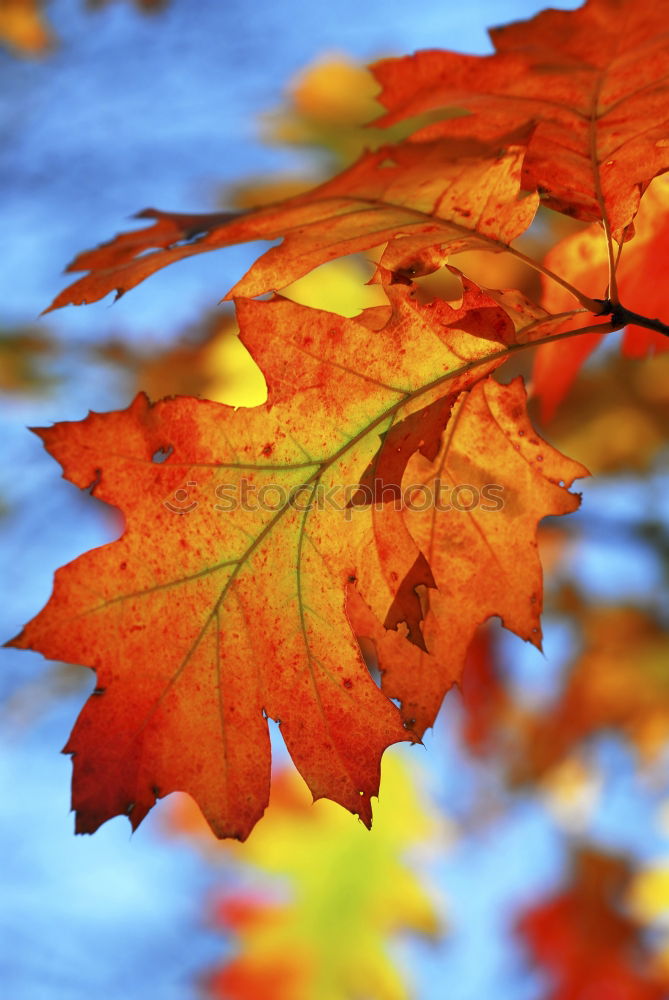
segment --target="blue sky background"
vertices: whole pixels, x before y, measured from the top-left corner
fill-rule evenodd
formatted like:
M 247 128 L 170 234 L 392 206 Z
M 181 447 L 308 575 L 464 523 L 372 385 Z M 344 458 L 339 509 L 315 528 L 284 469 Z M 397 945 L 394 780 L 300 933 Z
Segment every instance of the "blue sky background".
M 485 26 L 534 14 L 542 5 L 533 1 L 459 3 L 425 0 L 419 7 L 396 0 L 333 0 L 327 3 L 173 0 L 159 16 L 143 17 L 127 2 L 87 14 L 81 0 L 52 0 L 47 9 L 62 42 L 43 61 L 24 61 L 0 51 L 0 111 L 5 139 L 0 150 L 4 232 L 0 325 L 32 323 L 62 285 L 61 268 L 79 251 L 126 227 L 127 216 L 146 206 L 203 212 L 214 206 L 222 184 L 299 166 L 306 154 L 267 147 L 258 139 L 257 115 L 277 106 L 291 78 L 319 55 L 337 52 L 362 60 L 436 46 L 482 53 L 490 50 Z M 195 978 L 225 950 L 221 937 L 204 927 L 201 907 L 212 877 L 204 861 L 188 845 L 161 838 L 155 812 L 132 838 L 126 819 L 115 819 L 91 838 L 75 838 L 69 808 L 70 761 L 59 753 L 83 700 L 81 689 L 45 702 L 38 692 L 47 667 L 39 656 L 2 649 L 0 764 L 0 983 L 11 1000 L 78 1000 L 87 996 L 187 1000 L 198 996 Z M 563 835 L 538 801 L 518 796 L 502 816 L 455 845 L 443 843 L 430 860 L 429 879 L 443 899 L 451 931 L 440 946 L 403 943 L 398 951 L 417 985 L 416 1000 L 534 1000 L 542 995 L 541 982 L 510 937 L 510 914 L 560 881 L 566 848 Z M 56 467 L 25 428 L 128 404 L 128 386 L 106 367 L 78 363 L 70 353 L 59 387 L 50 394 L 2 398 L 2 572 L 6 587 L 0 613 L 2 638 L 13 636 L 49 597 L 54 568 L 116 533 L 100 505 L 61 480 Z M 143 345 L 167 343 L 226 292 L 256 255 L 251 246 L 199 257 L 162 272 L 115 304 L 67 310 L 43 322 L 64 342 L 105 341 L 112 334 Z M 624 845 L 643 857 L 666 851 L 653 817 L 668 788 L 662 780 L 648 794 L 635 779 L 632 754 L 614 739 L 596 745 L 605 778 L 606 802 L 592 831 L 602 843 Z M 644 598 L 669 611 L 658 560 L 634 540 L 622 548 L 596 532 L 575 558 L 573 572 L 593 598 Z M 494 779 L 464 753 L 456 738 L 459 709 L 454 700 L 418 756 L 434 801 L 457 823 L 467 820 L 475 800 Z M 666 477 L 585 486 L 584 518 L 603 508 L 616 526 L 651 508 L 667 524 Z M 570 646 L 563 624 L 547 622 L 546 658 L 510 639 L 507 664 L 517 683 L 540 698 L 552 689 Z M 22 691 L 21 714 L 6 707 Z M 570 10 L 578 4 L 553 2 Z

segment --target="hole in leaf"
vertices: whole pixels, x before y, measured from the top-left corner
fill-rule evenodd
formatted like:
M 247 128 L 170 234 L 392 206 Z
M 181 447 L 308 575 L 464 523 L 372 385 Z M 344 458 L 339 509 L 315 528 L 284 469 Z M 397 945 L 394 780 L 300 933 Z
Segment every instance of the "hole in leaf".
M 171 455 L 174 451 L 173 446 L 169 445 L 165 446 L 162 446 L 155 451 L 152 456 L 152 462 L 159 464 L 165 462 Z

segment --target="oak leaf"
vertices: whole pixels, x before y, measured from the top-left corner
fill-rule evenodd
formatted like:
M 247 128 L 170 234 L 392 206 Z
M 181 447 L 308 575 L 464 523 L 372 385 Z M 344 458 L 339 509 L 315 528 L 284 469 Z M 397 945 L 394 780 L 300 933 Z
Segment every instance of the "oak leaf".
M 494 615 L 501 618 L 505 627 L 540 648 L 541 641 L 540 616 L 543 600 L 541 566 L 537 549 L 537 525 L 542 516 L 570 513 L 578 507 L 579 497 L 567 491 L 574 479 L 589 475 L 583 466 L 565 457 L 536 434 L 525 411 L 525 391 L 520 378 L 506 386 L 489 379 L 478 383 L 456 402 L 436 456 L 414 453 L 405 480 L 440 498 L 444 509 L 423 506 L 418 497 L 404 516 L 406 526 L 428 562 L 434 582 L 422 595 L 425 618 L 422 628 L 424 648 L 399 641 L 398 632 L 379 630 L 358 603 L 350 612 L 357 631 L 375 641 L 385 692 L 401 701 L 404 723 L 419 736 L 433 723 L 447 689 L 461 680 L 464 659 L 478 626 Z
M 421 553 L 397 510 L 392 512 L 392 532 L 378 533 L 374 506 L 319 501 L 320 493 L 358 483 L 375 456 L 384 456 L 385 436 L 394 426 L 425 416 L 432 449 L 459 393 L 503 362 L 515 336 L 512 323 L 495 302 L 466 282 L 462 306 L 417 304 L 408 285 L 388 286 L 393 310 L 374 308 L 352 320 L 305 308 L 285 300 L 237 302 L 243 343 L 262 364 L 270 392 L 265 406 L 241 410 L 183 396 L 152 404 L 141 394 L 128 409 L 37 431 L 70 480 L 125 513 L 128 528 L 118 541 L 85 554 L 57 573 L 52 600 L 12 643 L 97 669 L 97 683 L 65 749 L 74 759 L 73 801 L 79 832 L 91 832 L 113 815 L 126 813 L 135 828 L 158 797 L 178 788 L 192 793 L 218 836 L 245 837 L 266 806 L 269 782 L 269 742 L 265 715 L 277 720 L 292 757 L 315 796 L 332 798 L 371 823 L 370 797 L 377 792 L 380 754 L 390 743 L 410 738 L 394 705 L 378 690 L 367 672 L 346 615 L 345 590 L 353 584 L 381 622 Z M 389 477 L 401 476 L 412 453 L 404 449 L 387 464 Z M 415 595 L 407 595 L 406 618 L 416 614 Z M 363 353 L 366 366 L 357 372 L 351 362 Z
M 440 246 L 442 255 L 478 248 L 500 253 L 531 224 L 539 201 L 535 195 L 520 196 L 520 175 L 527 132 L 497 138 L 494 142 L 452 137 L 425 144 L 388 146 L 364 155 L 346 171 L 309 192 L 251 212 L 186 215 L 146 209 L 137 218 L 156 220 L 150 227 L 122 234 L 96 249 L 82 253 L 68 266 L 69 272 L 90 271 L 59 294 L 49 308 L 95 302 L 113 291 L 118 297 L 160 269 L 178 260 L 241 242 L 283 238 L 283 242 L 265 252 L 226 296 L 254 296 L 284 287 L 324 262 L 390 242 L 384 266 L 410 268 L 411 256 L 429 246 Z
M 476 56 L 431 49 L 406 57 L 381 61 L 371 68 L 383 89 L 378 98 L 388 112 L 377 124 L 390 124 L 434 109 L 460 107 L 472 113 L 471 132 L 511 129 L 530 121 L 538 124 L 530 139 L 523 170 L 523 187 L 540 191 L 545 205 L 583 220 L 605 220 L 615 240 L 622 241 L 636 213 L 641 195 L 652 178 L 669 169 L 669 33 L 665 9 L 654 0 L 590 0 L 575 11 L 545 10 L 529 20 L 490 30 L 496 53 L 490 56 Z M 428 125 L 412 138 L 434 141 L 452 123 Z

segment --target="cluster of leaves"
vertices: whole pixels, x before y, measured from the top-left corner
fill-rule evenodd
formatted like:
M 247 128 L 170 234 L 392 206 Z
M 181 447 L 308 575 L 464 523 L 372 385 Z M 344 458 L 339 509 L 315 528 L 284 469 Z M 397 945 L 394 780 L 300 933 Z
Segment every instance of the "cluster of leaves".
M 253 210 L 202 216 L 143 211 L 154 223 L 77 257 L 69 270 L 88 272 L 57 297 L 52 308 L 123 294 L 166 264 L 242 241 L 280 238 L 233 288 L 241 339 L 267 379 L 267 403 L 243 410 L 188 396 L 151 402 L 141 393 L 128 409 L 37 431 L 69 480 L 125 513 L 126 531 L 118 541 L 88 553 L 57 572 L 53 597 L 12 644 L 96 669 L 98 682 L 65 748 L 74 758 L 73 800 L 79 832 L 91 832 L 111 816 L 126 813 L 135 828 L 158 798 L 178 788 L 192 794 L 217 836 L 245 838 L 267 806 L 270 775 L 268 717 L 278 721 L 289 751 L 314 796 L 338 801 L 369 825 L 382 752 L 392 742 L 417 740 L 432 725 L 447 690 L 461 678 L 465 654 L 478 626 L 493 615 L 522 638 L 539 646 L 542 585 L 535 530 L 542 516 L 572 512 L 579 503 L 568 487 L 587 470 L 539 438 L 528 417 L 522 379 L 502 384 L 494 375 L 508 359 L 536 347 L 536 388 L 548 408 L 558 405 L 584 357 L 602 335 L 627 326 L 628 353 L 666 346 L 666 326 L 630 307 L 649 300 L 643 279 L 663 237 L 654 215 L 667 201 L 663 172 L 669 169 L 669 37 L 662 12 L 648 0 L 591 0 L 576 12 L 550 11 L 491 33 L 497 53 L 481 58 L 436 50 L 375 65 L 385 128 L 429 114 L 408 137 L 362 154 L 354 164 L 314 189 Z M 274 292 L 333 258 L 374 249 L 378 263 L 373 279 L 384 300 L 353 318 L 308 308 Z M 445 261 L 471 251 L 508 255 L 545 278 L 540 302 L 516 288 L 483 287 Z M 589 225 L 536 261 L 512 245 L 530 226 L 540 204 Z M 435 273 L 459 278 L 461 299 L 428 298 L 416 278 Z M 263 507 L 220 501 L 263 489 L 276 501 Z M 501 511 L 477 502 L 493 484 L 504 501 Z M 467 502 L 424 506 L 415 497 L 461 497 Z M 360 651 L 381 673 L 378 688 Z M 344 489 L 344 504 L 320 502 Z

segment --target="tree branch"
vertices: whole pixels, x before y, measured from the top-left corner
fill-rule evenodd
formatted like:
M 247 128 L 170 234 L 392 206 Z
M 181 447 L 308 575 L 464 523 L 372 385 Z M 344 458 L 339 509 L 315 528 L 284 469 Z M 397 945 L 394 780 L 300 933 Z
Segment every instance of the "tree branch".
M 669 337 L 669 326 L 658 319 L 646 317 L 626 308 L 619 303 L 615 303 L 610 299 L 595 300 L 601 307 L 600 315 L 610 315 L 611 322 L 615 324 L 615 328 L 621 328 L 630 324 L 635 325 L 658 332 L 663 335 Z

